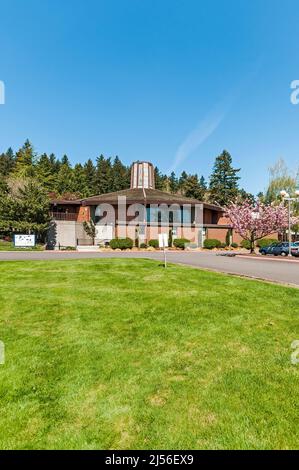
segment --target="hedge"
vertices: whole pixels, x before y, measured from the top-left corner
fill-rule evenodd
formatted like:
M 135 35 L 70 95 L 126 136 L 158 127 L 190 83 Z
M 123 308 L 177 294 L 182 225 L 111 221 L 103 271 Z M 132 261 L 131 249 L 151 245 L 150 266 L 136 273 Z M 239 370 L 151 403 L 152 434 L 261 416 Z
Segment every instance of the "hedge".
M 241 247 L 249 250 L 251 248 L 250 241 L 243 239 L 240 244 Z
M 257 246 L 261 248 L 267 247 L 271 245 L 273 243 L 278 243 L 278 240 L 276 239 L 267 239 L 263 238 L 265 239 L 261 239 L 257 241 Z
M 188 243 L 190 243 L 190 240 L 183 238 L 177 238 L 173 240 L 173 244 L 176 248 L 185 249 L 185 245 Z
M 221 241 L 217 239 L 207 239 L 205 240 L 204 241 L 204 248 L 211 249 L 216 248 L 220 248 L 221 244 Z
M 113 249 L 119 249 L 123 250 L 128 249 L 132 249 L 134 244 L 133 240 L 129 238 L 115 238 L 110 241 L 110 247 Z
M 148 245 L 151 247 L 155 248 L 159 248 L 159 241 L 156 239 L 151 239 L 150 241 L 149 239 Z

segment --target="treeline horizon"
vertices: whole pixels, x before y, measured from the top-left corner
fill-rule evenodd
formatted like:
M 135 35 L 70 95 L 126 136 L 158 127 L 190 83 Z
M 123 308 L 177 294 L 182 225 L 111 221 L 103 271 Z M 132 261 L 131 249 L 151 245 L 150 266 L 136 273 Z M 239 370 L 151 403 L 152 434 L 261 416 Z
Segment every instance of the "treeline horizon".
M 118 156 L 106 157 L 102 154 L 93 161 L 90 157 L 83 163 L 71 164 L 67 154 L 60 159 L 53 154 L 44 153 L 37 155 L 31 142 L 27 139 L 22 147 L 16 153 L 10 148 L 0 155 L 0 176 L 2 181 L 29 180 L 34 181 L 41 186 L 50 197 L 62 197 L 70 199 L 88 197 L 94 195 L 123 190 L 130 188 L 131 165 L 125 165 Z M 191 174 L 183 170 L 179 176 L 173 172 L 169 175 L 163 174 L 156 165 L 155 169 L 155 188 L 174 194 L 181 194 L 188 197 L 224 206 L 234 200 L 254 200 L 254 196 L 239 187 L 239 168 L 234 168 L 231 155 L 225 149 L 220 155 L 216 157 L 213 169 L 208 181 L 202 176 L 197 173 Z

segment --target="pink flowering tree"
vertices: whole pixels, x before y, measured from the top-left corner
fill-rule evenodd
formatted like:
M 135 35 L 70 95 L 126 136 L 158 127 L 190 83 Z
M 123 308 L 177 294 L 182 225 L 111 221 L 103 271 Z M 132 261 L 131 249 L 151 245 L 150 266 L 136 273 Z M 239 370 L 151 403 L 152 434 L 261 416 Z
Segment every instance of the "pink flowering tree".
M 254 205 L 247 201 L 246 201 L 241 204 L 236 204 L 234 203 L 227 207 L 226 214 L 229 218 L 233 229 L 240 234 L 242 238 L 250 242 L 250 249 L 253 253 L 256 241 L 276 232 L 280 232 L 288 228 L 288 209 L 282 205 L 276 206 L 266 205 L 259 203 Z M 291 223 L 292 225 L 298 222 L 298 219 L 292 218 Z

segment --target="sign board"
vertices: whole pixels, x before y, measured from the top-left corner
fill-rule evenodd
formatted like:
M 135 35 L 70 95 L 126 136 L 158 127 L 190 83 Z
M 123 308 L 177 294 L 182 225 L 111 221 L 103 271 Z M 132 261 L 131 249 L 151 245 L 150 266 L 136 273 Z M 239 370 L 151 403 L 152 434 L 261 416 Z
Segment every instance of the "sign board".
M 159 234 L 159 248 L 164 248 L 168 247 L 168 235 L 165 233 L 161 234 Z
M 17 234 L 19 235 L 14 235 L 14 246 L 17 247 L 34 247 L 35 245 L 35 235 L 21 234 Z

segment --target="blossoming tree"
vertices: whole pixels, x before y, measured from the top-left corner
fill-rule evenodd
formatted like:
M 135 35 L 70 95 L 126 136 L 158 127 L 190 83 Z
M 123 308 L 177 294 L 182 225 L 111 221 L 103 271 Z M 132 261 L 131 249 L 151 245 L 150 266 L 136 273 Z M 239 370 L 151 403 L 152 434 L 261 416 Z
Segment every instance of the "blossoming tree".
M 226 214 L 230 219 L 232 228 L 234 228 L 236 232 L 240 234 L 242 238 L 250 242 L 250 249 L 252 253 L 254 251 L 255 242 L 275 232 L 280 232 L 288 228 L 288 209 L 282 205 L 277 206 L 267 205 L 260 203 L 256 205 L 250 204 L 247 200 L 241 204 L 232 203 L 226 210 Z M 297 223 L 299 219 L 293 218 L 291 220 L 291 225 Z

